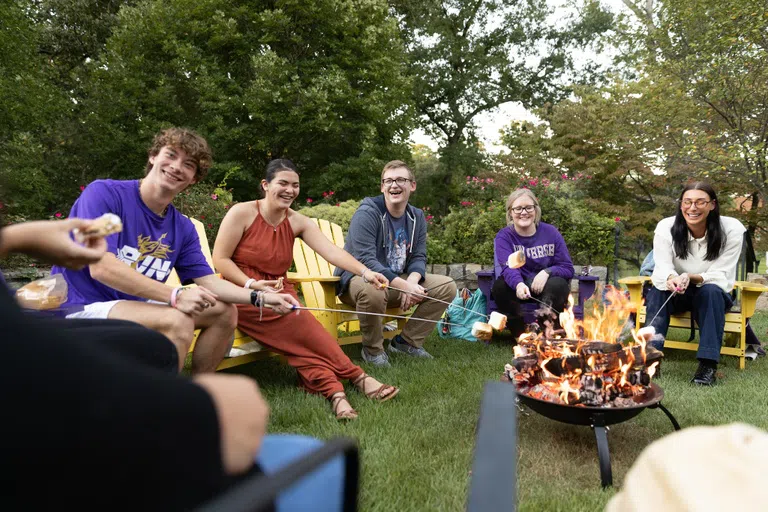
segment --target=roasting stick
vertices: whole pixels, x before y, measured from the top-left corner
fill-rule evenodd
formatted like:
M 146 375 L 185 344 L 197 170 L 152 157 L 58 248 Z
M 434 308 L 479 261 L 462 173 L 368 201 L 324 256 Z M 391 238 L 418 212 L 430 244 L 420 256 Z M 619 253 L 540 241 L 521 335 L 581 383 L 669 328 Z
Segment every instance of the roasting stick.
M 418 318 L 407 316 L 395 315 L 361 311 L 337 309 L 310 307 L 298 306 L 293 306 L 292 309 L 295 310 L 320 311 L 325 312 L 350 313 L 361 314 L 384 317 L 391 318 L 411 320 L 418 320 L 437 324 L 441 322 L 423 318 Z M 464 325 L 447 322 L 443 322 L 444 325 L 463 327 Z M 266 308 L 272 309 L 272 305 L 265 305 Z
M 560 314 L 560 312 L 558 311 L 549 304 L 545 302 L 535 298 L 531 296 L 530 296 L 525 300 L 532 300 L 541 304 L 547 307 L 553 311 L 558 314 Z
M 461 306 L 426 295 L 412 292 L 389 285 L 388 284 L 387 288 L 399 291 L 403 293 L 408 293 L 412 295 L 426 299 L 430 299 L 447 305 L 456 307 L 465 310 L 478 316 L 482 316 L 488 320 L 489 316 L 472 310 L 468 308 Z
M 653 322 L 659 314 L 664 308 L 671 299 L 677 294 L 678 290 L 676 289 L 675 289 L 662 305 L 653 318 L 650 322 L 646 322 L 646 325 L 651 326 Z
M 433 290 L 451 283 L 452 282 L 457 283 L 457 280 L 454 278 L 449 278 L 449 280 L 443 283 L 425 289 L 426 292 Z M 469 272 L 465 273 L 457 279 L 461 280 L 468 276 L 469 275 L 474 273 L 472 272 Z

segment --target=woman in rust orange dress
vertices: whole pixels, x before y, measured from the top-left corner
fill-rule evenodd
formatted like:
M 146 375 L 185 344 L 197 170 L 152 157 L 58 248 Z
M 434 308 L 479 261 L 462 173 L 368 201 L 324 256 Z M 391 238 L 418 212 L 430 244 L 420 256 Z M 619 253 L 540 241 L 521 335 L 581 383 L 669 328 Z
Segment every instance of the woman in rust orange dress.
M 299 237 L 329 262 L 363 277 L 371 282 L 372 286 L 389 285 L 385 277 L 368 269 L 349 254 L 332 243 L 309 218 L 289 209 L 299 192 L 299 175 L 293 163 L 283 158 L 269 162 L 265 178 L 261 183 L 265 198 L 255 201 L 239 203 L 232 207 L 223 220 L 215 242 L 213 254 L 214 265 L 224 278 L 238 285 L 258 290 L 270 290 L 286 273 L 292 262 L 294 239 Z M 303 310 L 297 314 L 279 315 L 251 308 L 238 308 L 238 328 L 269 349 L 285 355 L 289 364 L 297 369 L 301 384 L 307 391 L 320 394 L 329 399 L 337 419 L 355 419 L 357 414 L 348 401 L 341 380 L 348 379 L 369 398 L 380 401 L 390 400 L 399 392 L 398 388 L 380 383 L 351 362 L 333 337 L 326 331 L 310 312 Z M 292 283 L 286 282 L 283 292 L 298 297 Z

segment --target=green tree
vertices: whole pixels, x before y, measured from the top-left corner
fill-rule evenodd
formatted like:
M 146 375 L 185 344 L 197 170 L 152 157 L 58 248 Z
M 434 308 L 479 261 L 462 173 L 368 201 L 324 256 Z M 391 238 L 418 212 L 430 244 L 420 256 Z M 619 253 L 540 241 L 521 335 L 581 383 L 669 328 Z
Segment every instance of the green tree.
M 666 96 L 677 98 L 678 104 L 668 112 L 650 111 L 648 116 L 659 117 L 666 114 L 665 150 L 680 174 L 694 170 L 700 175 L 711 179 L 723 195 L 731 193 L 750 196 L 751 200 L 746 202 L 748 210 L 741 212 L 753 234 L 756 229 L 764 230 L 768 216 L 759 206 L 768 191 L 766 160 L 768 148 L 768 38 L 768 7 L 765 3 L 748 0 L 669 0 L 664 2 L 624 0 L 624 4 L 634 13 L 634 23 L 626 23 L 627 45 L 639 49 L 632 55 L 637 59 L 639 72 L 666 86 Z M 670 107 L 669 102 L 660 102 L 657 106 Z
M 404 76 L 403 56 L 395 20 L 389 16 L 386 3 L 378 0 L 300 2 L 296 0 L 230 2 L 226 0 L 202 0 L 193 4 L 180 0 L 151 0 L 121 9 L 113 33 L 99 59 L 86 63 L 87 79 L 83 145 L 100 149 L 87 163 L 89 176 L 135 177 L 150 135 L 168 124 L 191 126 L 203 133 L 213 145 L 216 165 L 210 176 L 214 183 L 236 166 L 240 169 L 227 179 L 237 200 L 253 198 L 267 161 L 273 158 L 288 157 L 298 165 L 311 194 L 327 189 L 328 183 L 317 180 L 330 170 L 340 175 L 338 165 L 351 164 L 369 175 L 388 154 L 396 154 L 410 130 L 408 113 L 403 107 L 409 85 Z M 359 182 L 342 187 L 346 195 L 360 188 Z
M 28 0 L 29 11 L 40 31 L 39 52 L 46 56 L 53 69 L 54 78 L 59 85 L 66 88 L 77 98 L 82 82 L 79 72 L 86 61 L 98 58 L 117 21 L 117 15 L 121 7 L 137 4 L 137 0 Z
M 674 186 L 661 171 L 674 163 L 666 157 L 664 139 L 665 121 L 658 116 L 651 116 L 651 110 L 660 110 L 656 104 L 661 101 L 671 108 L 673 101 L 647 80 L 626 83 L 619 80 L 607 86 L 597 88 L 577 87 L 575 97 L 536 112 L 544 120 L 539 125 L 527 122 L 514 123 L 503 131 L 502 142 L 510 149 L 499 157 L 500 165 L 509 171 L 536 179 L 556 182 L 564 178 L 577 184 L 580 196 L 592 211 L 609 218 L 621 218 L 623 230 L 621 258 L 638 267 L 651 247 L 654 227 L 661 218 L 670 214 L 673 207 L 671 198 L 679 188 L 679 181 Z
M 448 194 L 455 193 L 450 186 L 454 175 L 473 175 L 487 164 L 477 146 L 475 118 L 508 102 L 518 102 L 527 108 L 534 108 L 563 97 L 567 94 L 568 75 L 574 68 L 573 49 L 589 45 L 596 37 L 611 26 L 612 16 L 600 8 L 598 2 L 586 1 L 578 13 L 561 15 L 557 23 L 552 23 L 553 12 L 545 0 L 530 0 L 523 2 L 511 0 L 428 0 L 421 2 L 393 1 L 393 5 L 400 16 L 402 33 L 406 43 L 410 71 L 414 80 L 414 103 L 425 130 L 442 143 L 441 154 L 444 188 Z
M 55 181 L 50 180 L 57 170 L 56 162 L 47 157 L 51 149 L 56 147 L 60 142 L 56 134 L 56 128 L 66 111 L 66 98 L 61 92 L 51 85 L 48 64 L 37 52 L 41 33 L 26 15 L 27 5 L 23 2 L 14 0 L 0 4 L 0 110 L 0 181 L 6 190 L 3 209 L 12 215 L 38 218 L 50 213 L 56 197 Z

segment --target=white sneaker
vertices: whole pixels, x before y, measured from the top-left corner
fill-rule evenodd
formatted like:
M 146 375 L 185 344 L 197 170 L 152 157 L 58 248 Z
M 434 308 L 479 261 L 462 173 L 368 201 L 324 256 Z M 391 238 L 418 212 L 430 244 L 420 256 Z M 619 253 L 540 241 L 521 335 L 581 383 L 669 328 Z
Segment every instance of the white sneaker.
M 384 332 L 388 332 L 395 331 L 397 328 L 397 322 L 398 321 L 394 320 L 383 324 L 383 330 Z

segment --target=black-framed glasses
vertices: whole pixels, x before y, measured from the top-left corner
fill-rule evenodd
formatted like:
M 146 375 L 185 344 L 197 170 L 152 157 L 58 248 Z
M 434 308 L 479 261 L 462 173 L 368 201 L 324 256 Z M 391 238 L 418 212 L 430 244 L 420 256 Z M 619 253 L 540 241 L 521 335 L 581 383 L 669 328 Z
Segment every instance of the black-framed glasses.
M 398 186 L 404 186 L 407 182 L 414 181 L 410 179 L 402 177 L 399 177 L 394 179 L 388 178 L 382 180 L 383 185 L 388 187 L 392 185 L 393 183 L 397 183 Z
M 513 212 L 513 213 L 518 214 L 522 213 L 524 211 L 529 214 L 534 212 L 535 210 L 535 205 L 526 205 L 528 206 L 523 206 L 513 207 L 509 209 Z
M 698 199 L 694 201 L 690 199 L 685 199 L 679 202 L 683 207 L 688 208 L 695 204 L 697 208 L 703 208 L 709 205 L 713 200 Z

